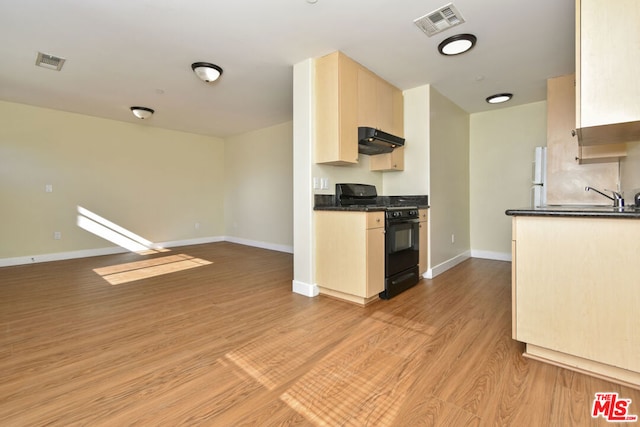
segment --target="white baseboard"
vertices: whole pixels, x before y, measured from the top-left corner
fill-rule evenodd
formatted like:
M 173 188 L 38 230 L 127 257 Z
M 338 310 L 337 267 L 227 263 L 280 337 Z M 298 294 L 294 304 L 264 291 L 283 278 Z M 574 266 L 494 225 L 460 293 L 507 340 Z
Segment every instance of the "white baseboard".
M 292 282 L 292 291 L 298 294 L 309 297 L 316 297 L 319 293 L 319 287 L 315 284 L 309 284 L 294 280 Z
M 506 253 L 502 252 L 484 251 L 471 249 L 471 258 L 478 258 L 494 260 L 503 261 L 512 261 L 512 255 L 510 252 Z
M 36 263 L 55 261 L 89 257 L 115 254 L 129 252 L 125 249 L 120 247 L 109 247 L 107 248 L 103 248 L 66 252 L 34 255 L 28 256 L 0 259 L 0 267 L 12 266 Z
M 41 254 L 28 256 L 0 259 L 0 267 L 4 267 L 54 261 L 58 261 L 72 259 L 108 255 L 130 252 L 128 250 L 118 246 L 110 247 L 47 254 Z M 153 245 L 153 248 L 166 248 L 193 245 L 225 241 L 224 237 L 219 236 L 215 237 L 211 237 L 190 239 L 158 243 Z
M 431 279 L 444 272 L 450 269 L 471 257 L 470 251 L 465 251 L 465 252 L 454 257 L 432 268 L 428 269 L 424 276 L 426 279 Z
M 230 236 L 225 236 L 224 240 L 228 242 L 234 243 L 266 249 L 282 252 L 289 253 L 293 253 L 293 246 L 277 244 L 253 240 Z
M 224 236 L 216 236 L 212 237 L 208 237 L 189 239 L 175 241 L 163 242 L 154 245 L 154 247 L 169 248 L 171 247 L 186 246 L 202 244 L 220 242 L 225 241 Z

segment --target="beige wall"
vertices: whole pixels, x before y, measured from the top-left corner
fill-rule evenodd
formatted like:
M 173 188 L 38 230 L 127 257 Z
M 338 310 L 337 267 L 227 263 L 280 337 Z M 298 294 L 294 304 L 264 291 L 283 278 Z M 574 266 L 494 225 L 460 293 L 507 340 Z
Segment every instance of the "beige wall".
M 143 123 L 127 123 L 0 101 L 0 197 L 5 207 L 0 225 L 0 260 L 7 265 L 35 257 L 36 261 L 94 254 L 119 246 L 78 227 L 78 207 L 83 208 L 155 244 L 187 244 L 226 239 L 252 245 L 291 252 L 293 242 L 293 186 L 292 121 L 223 140 L 217 138 L 153 128 Z M 53 240 L 54 231 L 62 232 L 62 240 Z M 53 185 L 53 193 L 44 192 L 47 184 Z
M 224 234 L 224 141 L 216 138 L 153 128 L 141 123 L 126 123 L 7 102 L 0 102 L 0 199 L 3 205 L 0 226 L 0 259 L 86 251 L 117 246 L 77 226 L 78 207 L 82 207 L 152 242 L 195 242 Z M 62 240 L 53 240 L 54 230 L 62 233 Z M 53 185 L 53 192 L 45 193 L 46 184 Z
M 470 246 L 469 213 L 469 141 L 470 135 L 469 114 L 431 87 L 430 94 L 430 192 L 429 197 L 430 207 L 430 268 L 435 269 L 440 265 L 468 253 Z M 451 235 L 455 235 L 455 242 L 452 243 Z
M 225 139 L 225 234 L 229 240 L 248 243 L 257 246 L 272 248 L 292 252 L 293 234 L 293 122 L 281 124 Z
M 532 174 L 535 146 L 546 146 L 546 101 L 500 109 L 471 115 L 470 170 L 470 219 L 472 256 L 505 259 L 510 259 L 511 247 L 511 218 L 506 216 L 504 212 L 510 208 L 529 207 Z

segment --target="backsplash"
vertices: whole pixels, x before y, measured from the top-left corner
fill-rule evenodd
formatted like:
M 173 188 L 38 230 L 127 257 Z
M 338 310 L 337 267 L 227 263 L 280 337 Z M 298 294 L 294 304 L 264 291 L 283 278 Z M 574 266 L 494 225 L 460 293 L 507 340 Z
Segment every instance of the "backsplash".
M 632 143 L 627 143 L 627 156 L 620 161 L 620 186 L 627 205 L 633 203 L 634 195 L 640 191 L 640 142 L 634 142 Z

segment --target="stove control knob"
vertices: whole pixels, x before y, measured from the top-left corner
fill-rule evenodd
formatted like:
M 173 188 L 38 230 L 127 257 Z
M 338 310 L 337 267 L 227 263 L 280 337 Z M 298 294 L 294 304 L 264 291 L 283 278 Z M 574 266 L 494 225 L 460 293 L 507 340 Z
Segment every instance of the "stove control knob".
M 401 216 L 401 213 L 396 211 L 397 212 L 393 212 L 393 217 L 397 217 Z
M 417 216 L 417 211 L 413 210 L 411 210 L 410 212 L 409 210 L 409 215 L 412 216 Z

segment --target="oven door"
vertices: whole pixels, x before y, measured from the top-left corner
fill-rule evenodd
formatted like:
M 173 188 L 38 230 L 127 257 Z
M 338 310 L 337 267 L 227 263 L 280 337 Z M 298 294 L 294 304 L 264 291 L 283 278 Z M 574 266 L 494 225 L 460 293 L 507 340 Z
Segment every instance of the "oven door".
M 419 251 L 419 219 L 403 219 L 401 220 L 387 220 L 385 246 L 386 251 L 385 270 L 385 276 L 389 277 L 418 265 Z

